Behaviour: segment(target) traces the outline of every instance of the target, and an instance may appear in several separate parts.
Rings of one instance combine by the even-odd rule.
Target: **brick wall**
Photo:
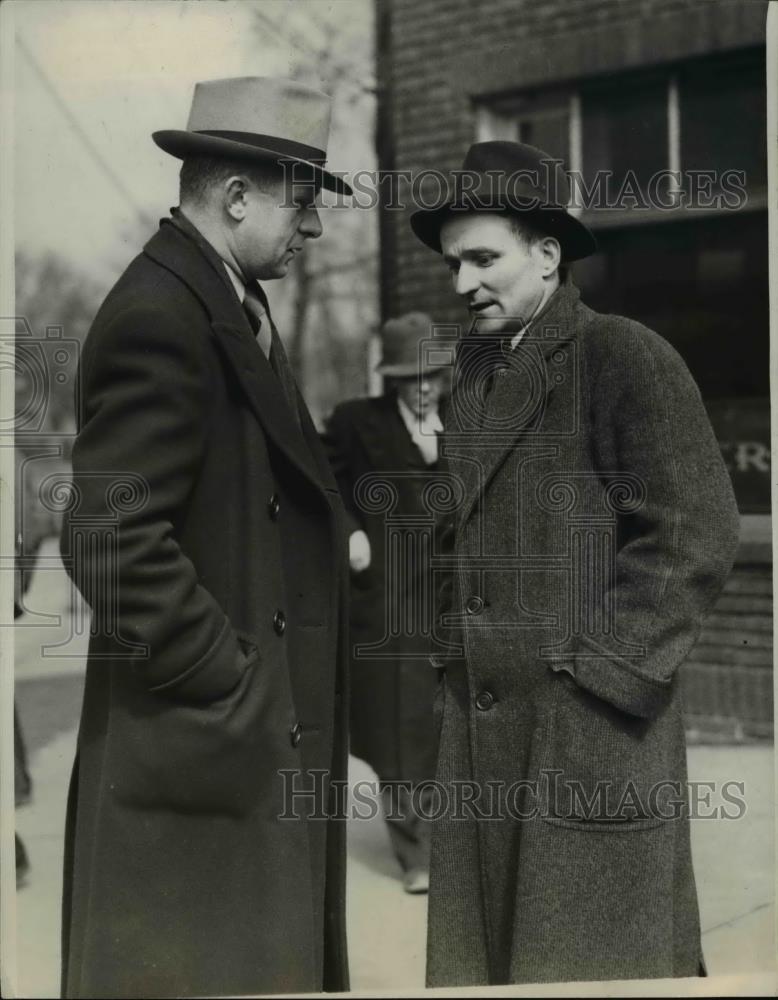
[[[522,89],[544,88],[765,44],[766,3],[757,0],[442,0],[377,0],[379,103],[378,143],[380,168],[417,172],[431,168],[447,171],[459,168],[465,151],[475,136],[474,99]],[[705,740],[715,733],[726,739],[759,738],[772,734],[772,580],[769,553],[755,563],[740,559],[682,672],[688,727]],[[409,210],[382,213],[382,311],[384,318],[413,309],[428,311],[439,323],[466,323],[466,316],[452,292],[447,271],[437,255],[418,242],[409,229]]]
[[[738,740],[772,737],[774,721],[773,717],[772,566],[767,562],[743,562],[738,563],[727,581],[723,592],[704,624],[699,640],[681,669],[687,729],[702,738],[719,737]]]
[[[464,152],[475,136],[472,99],[505,91],[590,78],[764,43],[766,4],[752,0],[539,0],[378,0],[378,76],[382,98],[378,129],[379,163],[383,169],[420,171],[428,168],[459,169]],[[384,212],[382,220],[382,311],[384,318],[412,309],[428,310],[438,321],[465,322],[465,315],[451,293],[448,276],[438,257],[415,240],[408,226],[408,211]]]

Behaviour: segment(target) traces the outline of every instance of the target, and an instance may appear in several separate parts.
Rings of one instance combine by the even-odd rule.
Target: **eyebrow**
[[[492,247],[474,247],[466,249],[458,256],[447,254],[443,254],[443,260],[448,263],[456,262],[459,260],[486,254],[494,256],[499,255],[500,251]]]

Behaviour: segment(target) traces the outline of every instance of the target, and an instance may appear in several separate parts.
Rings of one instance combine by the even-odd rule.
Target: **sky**
[[[52,249],[82,266],[85,272],[103,281],[115,276],[137,252],[158,220],[177,201],[178,161],[159,150],[150,138],[153,130],[185,127],[195,81],[230,75],[290,75],[295,50],[268,29],[258,29],[255,11],[274,22],[284,23],[291,0],[180,2],[176,0],[13,0],[16,40],[14,74],[15,184],[15,245],[35,255]],[[368,0],[320,0],[317,11],[329,16],[364,12]],[[346,169],[332,149],[328,160],[335,169]]]

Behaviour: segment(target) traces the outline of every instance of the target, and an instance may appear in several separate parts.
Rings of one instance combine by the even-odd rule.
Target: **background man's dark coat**
[[[370,542],[371,560],[368,569],[351,573],[350,631],[351,752],[368,762],[382,780],[428,781],[433,776],[436,764],[431,711],[436,678],[426,656],[430,609],[427,603],[427,622],[422,622],[421,588],[430,588],[428,560],[419,552],[421,536],[418,524],[420,518],[431,522],[433,515],[423,504],[422,492],[434,474],[421,455],[399,413],[395,392],[380,397],[350,401],[337,406],[328,423],[325,443],[347,511],[349,531],[364,530]],[[416,552],[403,572],[397,565],[387,586],[386,534],[390,518],[395,530],[405,530]],[[362,477],[382,477],[398,495],[391,509],[374,510],[354,496]],[[392,620],[398,620],[402,605],[415,612],[416,619],[403,618],[405,634],[387,634]],[[353,654],[356,646],[379,644],[381,658]],[[381,490],[375,481],[371,492],[376,496]]]
[[[75,500],[63,528],[63,557],[94,611],[83,711],[68,814],[63,931],[64,990],[67,996],[155,996],[298,992],[347,987],[344,923],[345,844],[343,823],[276,818],[285,808],[279,769],[321,768],[345,779],[344,594],[346,545],[338,490],[301,398],[302,433],[223,268],[175,224],[166,221],[106,298],[85,345],[80,373],[84,413],[73,455]],[[326,784],[317,804],[326,806]]]
[[[438,780],[473,779],[488,801],[488,783],[540,782],[535,818],[492,822],[452,818],[452,809],[433,826],[427,977],[430,985],[697,976],[701,957],[698,912],[687,819],[673,819],[666,785],[653,810],[650,790],[660,782],[685,782],[686,760],[678,671],[731,567],[739,521],[732,488],[697,389],[680,357],[662,338],[629,319],[595,314],[579,301],[576,287],[567,282],[552,298],[487,396],[485,429],[479,426],[474,397],[457,384],[446,424],[445,447],[450,470],[461,478],[465,495],[448,538],[461,560],[441,612],[455,612],[464,630],[465,667],[447,669],[434,709],[440,732]],[[604,781],[610,806],[590,812],[568,792],[576,781],[588,800]],[[530,798],[504,802],[514,815],[532,815]],[[617,809],[631,782],[638,794],[638,808]],[[559,798],[544,793],[543,773],[560,788]],[[600,548],[597,560],[583,558],[610,536],[613,550]],[[504,564],[511,557],[522,558],[523,569]]]

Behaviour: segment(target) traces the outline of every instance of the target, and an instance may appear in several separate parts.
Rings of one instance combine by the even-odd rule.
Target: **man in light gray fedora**
[[[314,199],[320,187],[349,194],[350,188],[324,168],[331,106],[328,96],[288,79],[242,78],[197,83],[187,130],[155,132],[156,144],[181,160],[180,202],[107,296],[87,338],[80,367],[81,421],[73,453],[73,496],[61,533],[64,562],[93,612],[81,727],[68,807],[63,915],[63,995],[73,997],[232,995],[348,989],[344,909],[345,829],[332,800],[335,781],[346,777],[345,592],[348,580],[342,506],[334,478],[290,369],[258,280],[282,279],[305,243],[323,232]]]
[[[425,497],[436,481],[438,432],[442,430],[439,408],[444,376],[440,364],[423,357],[423,345],[431,339],[434,321],[424,313],[410,313],[385,322],[381,331],[383,355],[376,369],[384,378],[384,393],[377,397],[348,400],[336,407],[328,423],[325,442],[347,512],[351,572],[350,631],[350,725],[352,754],[368,762],[379,779],[392,848],[402,869],[404,889],[410,893],[426,893],[429,877],[429,825],[421,810],[412,806],[425,795],[424,785],[434,776],[435,752],[431,710],[436,679],[427,662],[431,584],[425,520],[430,516]],[[393,498],[386,504],[375,503],[375,492]]]

